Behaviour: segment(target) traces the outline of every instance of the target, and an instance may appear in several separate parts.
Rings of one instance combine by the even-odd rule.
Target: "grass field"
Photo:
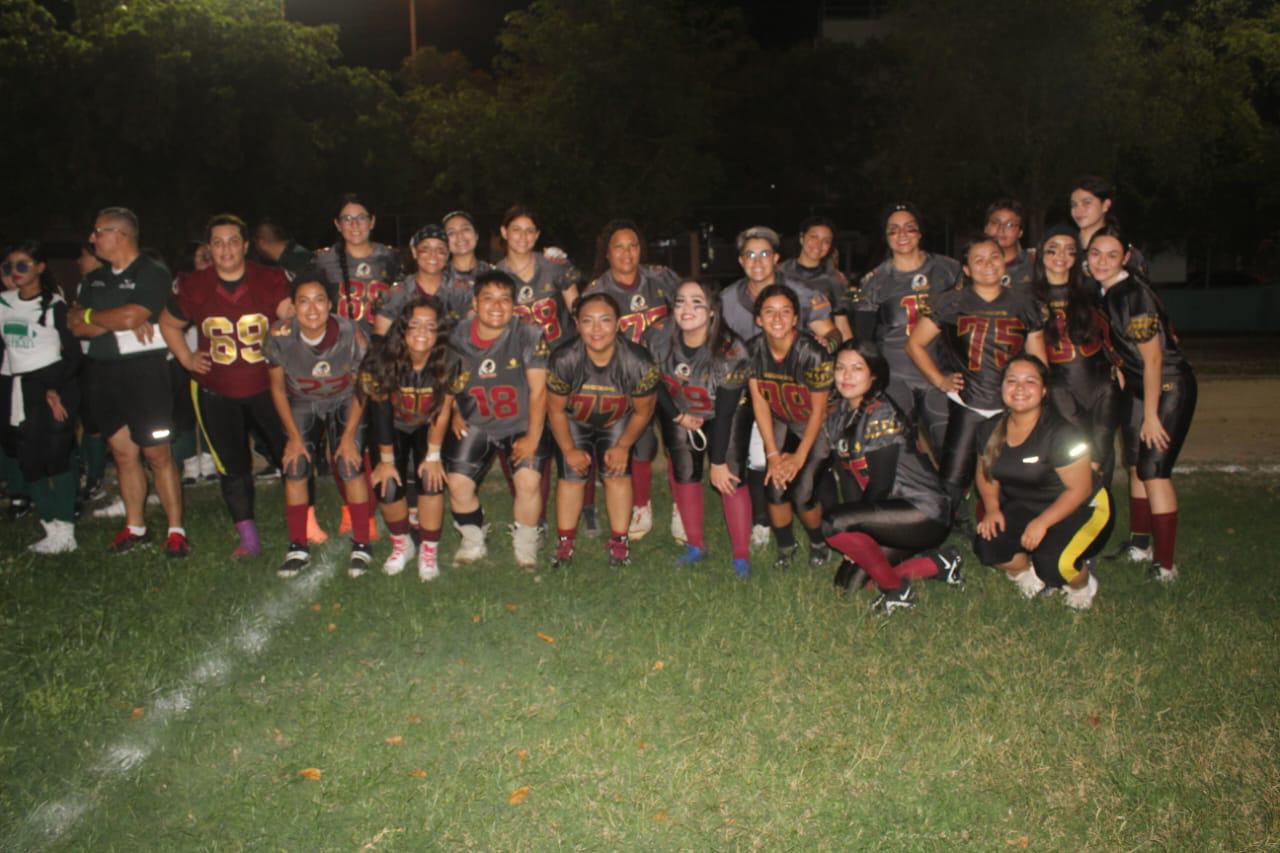
[[[923,584],[919,610],[885,619],[868,616],[869,594],[835,597],[827,569],[774,572],[762,554],[748,583],[732,578],[716,512],[709,512],[717,561],[694,571],[676,570],[661,488],[655,533],[637,545],[634,566],[610,571],[596,542],[586,538],[570,570],[529,575],[512,566],[503,489],[491,478],[484,494],[495,530],[489,562],[424,585],[414,576],[345,578],[345,545],[329,545],[313,574],[285,583],[273,575],[282,542],[279,485],[259,487],[259,504],[270,557],[231,563],[231,534],[215,487],[190,491],[194,554],[186,561],[101,555],[114,525],[86,522],[77,556],[37,559],[25,553],[36,523],[6,524],[0,540],[0,843],[7,849],[661,849],[1273,849],[1280,844],[1280,584],[1271,537],[1278,485],[1261,477],[1198,475],[1182,479],[1181,581],[1170,589],[1149,584],[1135,564],[1103,563],[1096,607],[1080,615],[1049,599],[1025,602],[1008,582],[968,560],[965,591]]]

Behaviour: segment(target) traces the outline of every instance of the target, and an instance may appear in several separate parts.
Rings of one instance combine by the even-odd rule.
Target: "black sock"
[[[776,542],[778,547],[784,549],[794,548],[796,544],[791,524],[788,525],[780,527],[775,526],[772,528]]]
[[[766,472],[748,469],[747,478],[748,491],[751,499],[753,526],[771,526],[769,519],[767,507],[766,491],[764,483]]]
[[[1148,533],[1131,533],[1130,540],[1130,545],[1139,549],[1146,549],[1151,547],[1152,541],[1152,536]]]
[[[479,527],[483,526],[484,518],[483,506],[482,506],[473,511],[462,513],[454,513],[454,519],[457,524],[461,526],[472,525]]]
[[[810,546],[825,546],[825,539],[822,534],[821,528],[808,528],[806,525],[805,529],[809,539]]]

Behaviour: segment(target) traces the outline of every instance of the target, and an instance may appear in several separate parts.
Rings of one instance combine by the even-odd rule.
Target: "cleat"
[[[573,538],[565,536],[559,536],[554,555],[551,562],[551,568],[558,569],[567,566],[571,560],[575,552],[575,542]]]
[[[774,564],[774,568],[784,570],[790,569],[798,549],[798,545],[793,545],[789,547],[778,547]]]
[[[1176,565],[1170,568],[1166,568],[1157,563],[1153,562],[1148,575],[1149,579],[1164,584],[1169,584],[1175,582],[1178,578],[1178,572]]]
[[[87,480],[79,493],[83,502],[88,503],[96,501],[103,497],[106,493],[101,481],[99,480]]]
[[[1046,585],[1036,574],[1034,570],[1029,568],[1018,574],[1008,574],[1009,579],[1016,584],[1024,598],[1034,599],[1045,589]]]
[[[673,504],[670,528],[672,538],[679,544],[687,544],[687,537],[681,516],[678,507]]]
[[[183,485],[194,485],[198,483],[201,477],[200,464],[200,459],[198,455],[193,455],[182,462],[182,470],[181,481]]]
[[[113,501],[101,507],[94,509],[92,513],[93,517],[98,518],[122,518],[126,516],[126,509],[122,498],[117,496]]]
[[[896,590],[882,591],[870,607],[872,611],[887,617],[897,610],[907,610],[914,609],[916,605],[916,594],[910,584],[904,582],[903,586]]]
[[[812,567],[819,568],[825,565],[830,557],[831,553],[830,547],[824,543],[811,543],[809,547],[809,562]]]
[[[613,535],[606,544],[606,550],[608,554],[611,567],[618,568],[631,565],[628,535]]]
[[[393,533],[390,537],[391,543],[391,553],[383,564],[382,569],[383,573],[389,576],[397,575],[403,571],[407,565],[414,557],[411,537],[407,534],[397,535]]]
[[[934,560],[940,570],[935,577],[948,585],[960,587],[964,586],[964,579],[961,570],[962,556],[958,548],[952,545],[947,545],[940,549],[934,556]]]
[[[66,521],[56,520],[49,522],[41,522],[46,532],[45,538],[29,546],[29,550],[38,554],[52,555],[72,552],[78,549],[74,534],[74,523]]]
[[[1104,557],[1109,560],[1124,559],[1134,562],[1150,562],[1153,558],[1153,551],[1150,536],[1145,534],[1139,540],[1132,534],[1119,545],[1116,550]],[[1139,541],[1145,542],[1145,545],[1138,545]]]
[[[1085,610],[1091,607],[1098,588],[1098,581],[1093,575],[1089,575],[1086,585],[1078,590],[1068,586],[1062,588],[1064,603],[1067,607],[1077,610]]]
[[[165,552],[167,557],[172,558],[184,558],[188,556],[190,552],[190,544],[185,534],[175,531],[168,534],[165,543]]]
[[[595,506],[586,506],[582,512],[582,521],[585,534],[593,537],[599,535],[600,531],[598,523],[597,514]]]
[[[629,539],[638,541],[651,531],[653,524],[652,506],[647,504],[643,506],[633,506],[632,514],[628,534]]]
[[[833,583],[838,591],[860,590],[869,580],[867,573],[857,564],[846,558],[841,563],[836,572]]]
[[[684,552],[677,558],[677,567],[691,567],[704,560],[707,555],[705,550],[692,545],[686,544]]]
[[[284,559],[276,574],[282,578],[292,578],[311,567],[311,560],[308,546],[304,544],[291,543]]]
[[[455,522],[454,526],[462,539],[455,553],[454,561],[455,565],[466,565],[475,563],[487,557],[486,537],[489,527],[488,525],[460,525]]]
[[[732,561],[733,570],[736,576],[741,579],[746,579],[750,577],[751,573],[751,565],[749,560],[740,558]]]
[[[8,516],[10,520],[18,520],[25,517],[31,512],[32,506],[30,499],[25,496],[14,496],[10,498],[10,504],[8,508]]]
[[[440,577],[438,554],[439,542],[422,541],[418,549],[418,573],[420,581],[427,582]]]
[[[368,544],[360,543],[353,543],[347,573],[350,578],[358,578],[366,574],[372,561],[372,549]]]
[[[339,526],[337,530],[337,535],[346,535],[350,534],[352,527],[352,522],[348,506],[344,504],[341,509],[341,517]]]
[[[320,545],[326,543],[329,539],[327,532],[319,525],[314,505],[308,508],[306,527],[306,535],[307,543],[311,545]]]
[[[112,543],[108,548],[109,552],[115,554],[124,554],[137,547],[147,544],[150,540],[149,534],[145,532],[140,535],[132,534],[126,525],[115,537]]]
[[[209,452],[204,452],[200,454],[200,475],[203,480],[210,481],[218,479],[217,465],[212,456]]]
[[[538,549],[540,535],[537,527],[523,525],[517,522],[511,526],[513,549],[517,566],[526,570],[535,570],[537,565]]]
[[[751,535],[750,544],[753,549],[766,547],[769,543],[771,538],[771,531],[769,527],[765,525],[753,525]]]
[[[1132,562],[1153,562],[1153,548],[1149,547],[1145,548],[1140,548],[1134,545],[1128,545],[1125,550],[1124,554],[1125,558]]]

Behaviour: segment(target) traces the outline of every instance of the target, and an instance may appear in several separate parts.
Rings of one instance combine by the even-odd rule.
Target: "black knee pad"
[[[362,476],[363,472],[362,466],[358,463],[353,463],[343,457],[339,456],[333,460],[333,469],[341,480],[348,481],[356,479]]]
[[[297,481],[309,479],[312,473],[312,466],[310,460],[304,455],[300,455],[289,463],[284,466],[282,473],[286,480]]]

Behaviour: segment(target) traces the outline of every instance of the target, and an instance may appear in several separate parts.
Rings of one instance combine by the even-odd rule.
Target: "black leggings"
[[[1116,383],[1107,378],[1101,378],[1092,386],[1074,387],[1064,382],[1055,382],[1050,385],[1050,398],[1053,405],[1064,418],[1085,432],[1090,439],[1093,453],[1092,461],[1100,466],[1103,483],[1111,483],[1115,462],[1115,436],[1121,420],[1124,403],[1123,394]]]
[[[394,429],[393,440],[394,466],[400,477],[400,484],[389,478],[381,483],[376,489],[378,500],[383,504],[390,504],[407,497],[406,490],[403,484],[408,483],[412,477],[417,483],[417,494],[421,496],[431,496],[443,494],[443,489],[431,490],[424,480],[417,480],[417,472],[427,455],[430,423],[419,427],[412,432],[404,432],[398,429]]]
[[[659,424],[675,481],[680,484],[701,482],[704,474],[704,462],[709,456],[707,448],[700,450],[693,446],[690,432],[677,424],[666,414],[660,410],[658,414]],[[732,475],[746,483],[747,459],[751,429],[754,422],[751,406],[743,405],[734,410],[725,458],[725,463]],[[713,421],[705,421],[702,431],[709,438],[713,430]]]
[[[244,398],[226,397],[197,384],[192,380],[195,414],[218,471],[220,487],[234,523],[254,518],[254,494],[252,460],[249,444],[250,427],[256,426],[270,441],[269,453],[277,461],[282,457],[284,434],[269,391]]]
[[[989,418],[965,406],[949,401],[950,409],[940,468],[940,473],[947,493],[955,512],[959,512],[965,492],[971,484],[975,473],[978,448],[976,444],[978,430]]]
[[[944,393],[930,385],[925,380],[913,381],[891,378],[885,390],[886,395],[904,412],[908,414],[914,424],[924,426],[933,454],[940,457],[943,452],[950,413],[949,406],[950,402]]]
[[[782,505],[790,502],[801,511],[812,508],[817,502],[821,491],[819,484],[822,478],[831,476],[828,456],[831,454],[824,429],[814,443],[804,465],[785,489],[781,489],[771,481],[766,487],[766,498],[770,505]],[[778,445],[779,451],[785,453],[793,452],[801,442],[801,437],[787,428],[786,424],[774,419],[774,437],[781,436],[782,440]]]
[[[941,545],[948,536],[949,528],[945,522],[927,515],[904,499],[893,498],[871,503],[856,502],[840,504],[824,516],[822,527],[824,538],[840,533],[864,532],[880,545],[890,563],[896,564],[924,551]]]
[[[1163,383],[1158,409],[1160,423],[1169,435],[1169,445],[1164,451],[1144,445],[1139,438],[1143,419],[1143,399],[1131,390],[1126,392],[1129,407],[1127,424],[1123,428],[1126,466],[1136,466],[1139,480],[1166,479],[1170,477],[1193,418],[1198,395],[1197,383],[1193,374],[1189,372]]]
[[[609,449],[617,445],[625,431],[630,416],[629,414],[607,427],[596,427],[570,419],[569,428],[575,447],[585,450],[591,457],[593,464],[585,474],[579,474],[564,463],[563,454],[557,454],[558,475],[560,479],[572,482],[586,482],[595,472],[602,479],[608,476],[630,476],[634,447],[628,457],[625,471],[620,475],[605,475],[604,455]]]

